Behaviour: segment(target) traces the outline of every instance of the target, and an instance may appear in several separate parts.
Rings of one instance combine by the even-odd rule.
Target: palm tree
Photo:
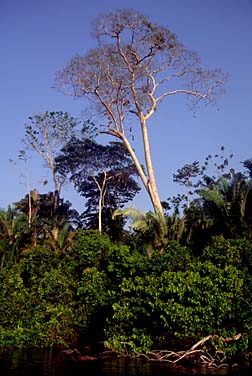
[[[75,233],[74,231],[70,230],[70,225],[67,223],[65,223],[62,228],[57,231],[57,233],[53,232],[53,229],[48,228],[45,232],[46,240],[45,239],[45,244],[56,253],[63,252],[67,250],[67,249],[71,244],[73,240]]]
[[[25,215],[17,213],[17,211],[13,209],[9,206],[5,212],[4,210],[0,211],[0,238],[1,244],[0,255],[1,259],[0,263],[2,269],[5,264],[16,262],[22,253],[29,245],[30,240],[31,232],[28,226],[27,220]]]
[[[242,173],[234,173],[230,179],[222,176],[217,181],[212,187],[198,190],[197,192],[202,200],[202,207],[205,217],[209,224],[215,232],[231,237],[243,234],[250,234],[252,227],[252,180],[248,181]]]
[[[167,234],[168,236],[168,230],[166,217],[162,214],[158,212],[154,213],[150,211],[143,213],[132,207],[129,207],[125,209],[117,209],[113,214],[113,218],[118,216],[122,216],[126,218],[130,221],[130,229],[139,235],[145,246],[144,247],[147,254],[150,258],[155,248],[163,251],[168,241]]]

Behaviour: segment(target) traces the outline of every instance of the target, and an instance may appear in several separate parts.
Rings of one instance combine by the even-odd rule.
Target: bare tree
[[[221,92],[226,78],[219,69],[211,70],[204,70],[201,66],[197,54],[185,48],[170,30],[161,26],[152,24],[146,17],[134,10],[126,9],[98,17],[94,23],[94,34],[98,43],[98,47],[90,50],[83,56],[75,56],[64,69],[56,74],[56,86],[65,93],[78,97],[86,97],[90,99],[94,107],[94,114],[105,119],[106,123],[101,131],[122,140],[135,164],[139,175],[157,213],[163,213],[155,178],[150,149],[147,123],[157,109],[159,103],[170,96],[183,93],[192,101],[193,105],[197,105],[200,101],[211,102],[215,101]],[[129,135],[129,127],[131,127],[135,118],[141,129],[145,159],[145,168],[143,168],[132,146]]]
[[[50,170],[54,186],[54,190],[58,192],[59,196],[62,187],[65,182],[66,178],[56,173],[55,158],[61,149],[71,138],[73,136],[74,128],[78,125],[79,121],[68,114],[68,113],[59,112],[47,112],[29,117],[30,123],[25,125],[25,136],[23,140],[24,145],[30,150],[38,153],[45,163],[45,166]],[[26,151],[22,150],[22,154],[26,153]]]

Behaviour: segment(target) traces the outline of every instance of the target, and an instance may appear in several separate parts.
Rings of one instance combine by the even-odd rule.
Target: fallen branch
[[[190,350],[193,350],[200,346],[204,345],[203,344],[211,339],[219,338],[222,341],[226,343],[233,341],[235,341],[239,340],[242,336],[242,335],[243,334],[239,333],[233,337],[230,337],[224,338],[217,335],[209,335],[205,337],[199,341],[194,345],[192,346]]]
[[[168,362],[173,364],[177,364],[183,360],[189,359],[195,361],[199,360],[200,362],[209,367],[221,368],[222,367],[228,367],[228,364],[226,362],[227,359],[225,353],[217,350],[213,356],[208,352],[201,348],[205,343],[212,339],[216,339],[217,338],[226,343],[239,340],[243,335],[240,333],[232,337],[223,338],[217,335],[209,335],[203,338],[192,346],[189,350],[181,351],[177,352],[166,350],[154,350],[146,354],[139,354],[148,360],[153,361]]]

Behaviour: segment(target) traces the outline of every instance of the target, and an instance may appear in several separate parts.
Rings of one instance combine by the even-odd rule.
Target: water
[[[27,351],[17,350],[13,351],[2,350],[0,353],[0,376],[166,376],[197,375],[197,376],[210,374],[247,376],[251,374],[251,369],[241,370],[234,369],[228,371],[224,369],[216,371],[215,369],[205,369],[200,371],[197,369],[191,369],[183,367],[175,367],[165,364],[150,363],[139,360],[128,360],[124,358],[91,362],[82,362],[80,363],[67,361],[60,352],[32,350]]]

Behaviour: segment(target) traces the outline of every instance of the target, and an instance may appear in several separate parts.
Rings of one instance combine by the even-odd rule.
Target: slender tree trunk
[[[144,150],[146,165],[148,175],[149,179],[148,184],[148,192],[152,202],[153,206],[155,212],[163,216],[164,216],[163,210],[157,188],[156,181],[153,168],[150,150],[148,131],[146,124],[146,122],[144,118],[142,118],[141,121],[142,136],[143,138]]]
[[[101,234],[102,232],[102,191],[100,191],[98,206],[98,229]]]
[[[108,180],[110,180],[111,177],[107,178],[107,174],[105,170],[103,172],[104,176],[101,186],[95,176],[92,176],[93,179],[98,188],[99,192],[98,211],[98,229],[101,234],[102,232],[102,211],[104,204],[104,198],[106,191],[106,184]]]
[[[28,227],[31,228],[32,216],[32,208],[31,193],[29,179],[28,170],[26,162],[26,160],[24,160],[25,164],[25,178],[27,191],[28,197]]]

